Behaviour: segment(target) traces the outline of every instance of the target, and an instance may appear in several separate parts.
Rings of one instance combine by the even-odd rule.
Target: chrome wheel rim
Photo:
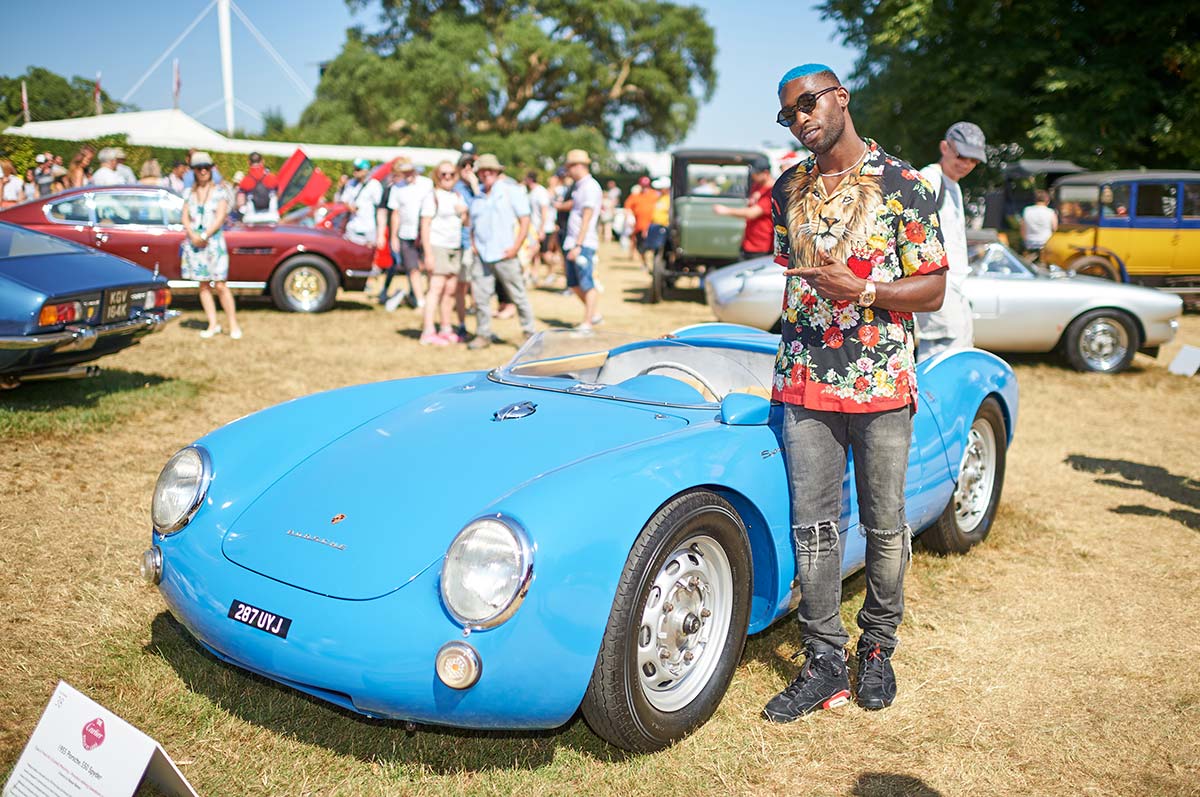
[[[733,603],[733,584],[730,564],[723,548],[710,536],[696,536],[687,540],[667,558],[647,590],[645,606],[637,631],[637,663],[639,680],[644,696],[653,707],[664,712],[676,711],[689,705],[708,684],[719,662],[732,617]]]
[[[1129,336],[1124,326],[1115,319],[1102,317],[1090,322],[1081,332],[1079,342],[1079,352],[1085,362],[1092,370],[1101,371],[1113,370],[1125,357],[1129,346]]]
[[[965,532],[972,532],[980,525],[987,513],[993,491],[997,453],[997,444],[994,429],[986,420],[978,418],[969,431],[967,445],[962,458],[957,485],[954,496],[956,518],[960,529]]]
[[[286,277],[284,287],[285,293],[291,302],[300,310],[309,311],[316,309],[320,304],[327,290],[328,282],[321,270],[313,266],[304,265],[292,269]]]

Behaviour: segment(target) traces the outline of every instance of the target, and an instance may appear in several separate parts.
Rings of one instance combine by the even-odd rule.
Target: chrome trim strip
[[[143,315],[125,321],[115,322],[106,326],[94,327],[71,326],[61,331],[27,336],[0,336],[0,350],[21,350],[53,346],[56,351],[85,350],[93,347],[99,338],[132,332],[136,334],[144,334],[158,331],[168,324],[178,319],[181,311],[167,310],[162,317],[153,314]]]
[[[245,281],[227,281],[226,284],[231,290],[253,290],[260,291],[265,290],[267,286],[267,282]],[[169,280],[168,285],[173,291],[180,290],[190,290],[199,288],[200,282],[195,280]]]
[[[348,279],[365,279],[373,275],[381,273],[383,272],[378,269],[363,270],[353,269],[348,269],[343,272],[344,277]]]
[[[493,513],[475,518],[464,526],[451,543],[451,548],[462,533],[480,520],[496,520],[509,529],[519,547],[523,568],[516,592],[508,605],[489,617],[474,621],[459,616],[451,607],[445,593],[445,570],[448,559],[444,558],[441,572],[439,576],[439,590],[442,601],[448,613],[468,632],[475,630],[484,630],[498,626],[512,617],[524,600],[532,581],[535,549],[527,532],[522,525],[512,518],[502,513]]]

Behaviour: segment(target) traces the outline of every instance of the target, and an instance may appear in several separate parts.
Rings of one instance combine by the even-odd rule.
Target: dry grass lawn
[[[753,638],[718,714],[693,737],[657,755],[629,756],[600,742],[580,720],[544,734],[506,734],[406,728],[344,712],[221,663],[194,644],[137,575],[136,559],[149,542],[148,506],[157,471],[172,452],[216,426],[265,406],[319,390],[386,378],[486,367],[508,358],[510,345],[478,352],[420,347],[412,310],[389,314],[349,293],[332,313],[304,318],[243,301],[245,340],[199,340],[200,312],[187,304],[184,323],[104,362],[105,375],[91,382],[34,384],[0,396],[0,774],[6,779],[57,680],[63,678],[159,740],[202,794],[689,794],[1018,795],[1200,794],[1200,464],[1196,454],[1200,380],[1169,376],[1164,364],[1182,342],[1200,345],[1200,315],[1184,317],[1181,337],[1157,362],[1139,355],[1133,371],[1116,377],[1077,374],[1051,358],[1014,358],[1023,403],[998,520],[988,542],[966,557],[941,559],[919,551],[909,581],[908,611],[896,664],[902,693],[893,708],[876,714],[849,707],[778,728],[758,719],[759,708],[794,675],[798,631],[789,620]],[[646,277],[614,250],[606,253],[602,307],[609,327],[653,334],[711,318],[695,293],[660,305],[644,304]],[[537,291],[534,309],[545,326],[576,323],[579,304],[554,292]],[[849,623],[862,597],[861,580],[847,582],[844,612]],[[501,321],[498,332],[517,340],[516,322]]]

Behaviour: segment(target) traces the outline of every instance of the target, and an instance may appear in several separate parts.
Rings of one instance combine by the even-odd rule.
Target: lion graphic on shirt
[[[824,252],[843,262],[848,261],[855,243],[862,247],[874,231],[878,208],[883,202],[879,175],[850,175],[845,185],[840,186],[833,197],[827,197],[815,190],[814,182],[820,177],[815,171],[805,173],[797,169],[785,187],[787,202],[787,224],[793,264],[815,266],[818,262],[817,253]]]

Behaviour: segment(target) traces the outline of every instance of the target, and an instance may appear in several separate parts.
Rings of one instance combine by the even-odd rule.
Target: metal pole
[[[223,83],[226,130],[227,134],[232,136],[234,132],[234,108],[233,75],[230,27],[230,0],[217,0],[218,21]]]

